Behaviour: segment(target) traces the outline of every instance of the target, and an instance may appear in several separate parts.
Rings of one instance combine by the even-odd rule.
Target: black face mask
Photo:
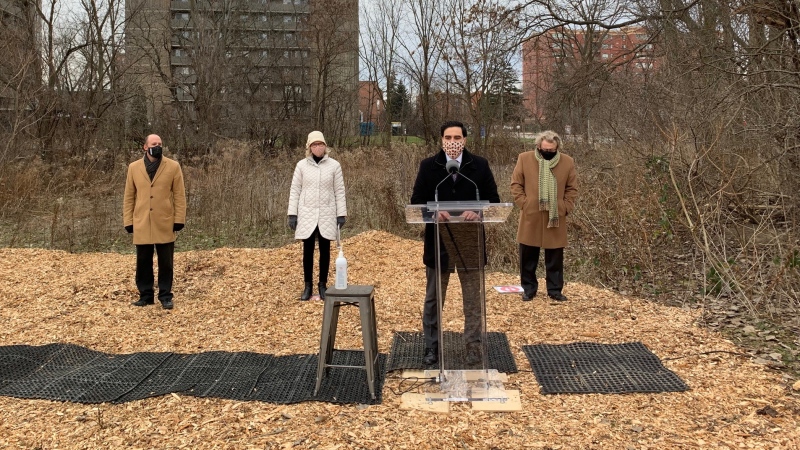
[[[155,146],[148,149],[148,151],[149,155],[155,158],[160,158],[162,155],[162,147],[160,146]]]
[[[544,151],[540,149],[539,148],[539,152],[542,157],[546,160],[550,160],[554,158],[558,150],[554,151]]]

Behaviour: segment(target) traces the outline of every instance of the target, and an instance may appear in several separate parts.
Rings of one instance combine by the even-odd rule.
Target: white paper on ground
[[[502,294],[515,293],[522,293],[524,292],[523,288],[519,285],[505,285],[501,286],[494,286],[494,289],[498,292]]]

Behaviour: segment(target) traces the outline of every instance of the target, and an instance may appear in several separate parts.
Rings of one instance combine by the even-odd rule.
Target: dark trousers
[[[464,343],[481,342],[482,322],[482,315],[480,297],[480,279],[478,270],[465,271],[460,269],[457,271],[462,288],[462,292],[464,319]],[[436,268],[426,267],[426,293],[422,318],[425,347],[438,349],[439,341],[440,318],[438,313],[437,296]],[[443,308],[450,276],[450,272],[441,272],[442,294],[442,306]]]
[[[137,254],[136,273],[135,281],[140,294],[140,298],[148,302],[153,302],[154,298],[154,278],[153,263],[154,249],[157,254],[158,264],[158,299],[162,302],[168,301],[173,299],[172,287],[173,281],[173,268],[174,242],[161,244],[136,245]]]
[[[303,240],[303,260],[304,282],[309,283],[313,282],[312,274],[313,270],[313,256],[315,245],[315,241],[318,240],[320,253],[319,272],[319,282],[327,285],[330,262],[330,240],[321,237],[318,226],[314,231],[311,236]]]
[[[526,296],[531,297],[536,294],[538,287],[538,281],[536,275],[536,271],[540,253],[540,247],[536,247],[519,244],[520,264],[520,274],[521,284]],[[563,248],[558,248],[554,249],[545,249],[546,286],[548,295],[561,293],[564,285],[563,276]]]

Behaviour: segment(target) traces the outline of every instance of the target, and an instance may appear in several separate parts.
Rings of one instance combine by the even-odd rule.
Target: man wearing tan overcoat
[[[536,150],[520,154],[512,175],[511,190],[516,205],[521,208],[517,239],[520,255],[520,275],[524,301],[532,300],[536,295],[538,288],[536,270],[541,248],[545,250],[546,285],[548,297],[556,301],[566,301],[567,297],[563,293],[563,251],[567,244],[566,217],[573,211],[578,195],[577,174],[573,158],[561,152],[562,140],[555,132],[549,130],[538,134],[535,141]]]
[[[123,221],[126,231],[133,234],[133,242],[136,246],[137,255],[136,266],[136,281],[140,299],[132,304],[136,306],[154,305],[154,280],[153,263],[154,249],[158,260],[158,298],[164,309],[173,309],[173,292],[172,291],[174,243],[176,239],[176,232],[184,228],[186,213],[186,202],[183,175],[179,163],[162,155],[162,138],[154,134],[148,136],[143,147],[144,157],[131,163],[128,168],[123,206]]]

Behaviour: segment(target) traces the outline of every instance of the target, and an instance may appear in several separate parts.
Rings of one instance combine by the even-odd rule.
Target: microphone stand
[[[450,178],[450,174],[449,174],[445,177],[436,185],[435,190],[435,202],[438,203],[438,188],[449,176]]]
[[[435,187],[435,199],[434,201],[438,203],[438,187],[445,181],[455,173],[458,173],[456,168],[452,168],[451,169],[448,173],[448,175],[443,178]]]
[[[479,201],[480,201],[479,190],[477,184],[472,180],[459,171],[458,170],[458,175],[462,176],[474,185],[476,189],[476,200]]]

